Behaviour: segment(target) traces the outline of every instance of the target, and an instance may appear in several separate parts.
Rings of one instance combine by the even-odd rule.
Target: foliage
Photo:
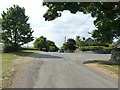
[[[2,27],[2,19],[0,17],[0,30]]]
[[[2,39],[1,35],[2,36],[1,34],[2,32],[1,28],[2,30],[2,19],[0,17],[0,44],[2,42],[1,37]]]
[[[46,38],[42,36],[38,38],[37,38],[34,43],[34,47],[37,49],[41,50],[42,51],[53,51],[53,52],[58,50],[58,49],[54,42],[46,39]]]
[[[53,52],[58,51],[58,48],[53,41],[47,40],[48,48],[49,46],[48,51]]]
[[[64,43],[62,47],[61,48],[61,49],[66,50],[67,50],[67,43]]]
[[[117,42],[118,45],[120,45],[120,38]]]
[[[76,48],[76,41],[73,39],[68,39],[66,43],[63,44],[62,49],[71,51],[72,53]]]
[[[83,45],[84,45],[85,38],[84,36],[81,40],[80,36],[76,36],[76,46],[79,47]]]
[[[61,16],[61,14],[64,10],[68,10],[72,13],[83,12],[85,14],[91,13],[92,18],[93,17],[96,17],[96,21],[95,19],[94,24],[95,25],[97,29],[95,30],[91,33],[93,38],[95,38],[97,42],[102,43],[110,43],[112,42],[114,38],[116,38],[120,37],[120,22],[119,24],[120,20],[120,2],[111,2],[113,3],[109,2],[44,2],[43,5],[48,7],[48,9],[46,13],[45,13],[43,17],[44,17],[46,21],[50,21],[56,19],[56,18]]]
[[[41,50],[42,51],[48,51],[48,47],[46,38],[42,36],[38,38],[37,38],[34,43],[34,47],[37,49]]]
[[[109,47],[113,48],[115,45],[116,44],[109,44]]]
[[[75,44],[76,46],[76,41],[73,39],[68,39],[67,42],[67,49],[70,50],[75,50],[76,48]]]
[[[4,44],[3,47],[4,48],[3,51],[4,52],[6,53],[16,51],[20,50],[21,46],[20,48],[20,45],[16,45],[11,43],[12,44]]]
[[[112,47],[108,47],[100,46],[81,46],[79,49],[82,51],[94,51],[105,50],[103,51],[108,50],[112,50]]]
[[[49,51],[52,52],[58,51],[58,48],[55,46],[49,46]]]
[[[7,12],[4,12],[3,10],[2,17],[2,43],[6,44],[5,45],[5,48],[10,48],[11,51],[16,51],[15,47],[16,48],[20,46],[29,42],[33,40],[32,34],[33,32],[30,27],[30,24],[28,23],[27,22],[29,18],[29,17],[25,15],[25,9],[18,6],[19,5],[14,5],[14,6],[9,8],[8,10],[7,8]],[[9,52],[9,49],[5,49],[8,50]]]

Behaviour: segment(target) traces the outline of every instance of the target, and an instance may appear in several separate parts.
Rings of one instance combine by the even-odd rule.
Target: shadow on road
[[[43,54],[41,54],[37,53],[37,56],[40,58],[63,58],[58,56],[46,54],[41,53]]]
[[[26,57],[39,58],[62,58],[62,57],[48,54],[42,53],[29,52],[20,52],[16,53],[13,53],[19,56]]]

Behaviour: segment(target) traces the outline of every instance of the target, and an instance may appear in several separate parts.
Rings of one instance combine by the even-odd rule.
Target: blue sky
[[[55,43],[58,47],[62,46],[62,45],[64,41],[65,36],[66,36],[68,40],[68,38],[74,38],[78,35],[82,37],[86,37],[87,38],[91,36],[87,33],[90,32],[95,29],[93,22],[95,19],[96,18],[92,18],[90,14],[88,14],[84,15],[83,13],[79,12],[75,14],[72,14],[68,11],[64,11],[62,14],[62,16],[52,21],[45,21],[44,17],[43,19],[43,14],[46,12],[47,8],[42,6],[42,0],[1,0],[0,3],[0,13],[2,13],[2,11],[6,11],[6,8],[8,8],[14,5],[18,5],[25,8],[26,14],[27,15],[30,17],[28,22],[30,23],[31,27],[34,31],[33,36],[35,37],[39,37],[43,35],[44,36],[49,40],[51,40],[55,42]],[[33,46],[34,41],[29,43],[30,46]],[[1,19],[1,15],[0,17]]]

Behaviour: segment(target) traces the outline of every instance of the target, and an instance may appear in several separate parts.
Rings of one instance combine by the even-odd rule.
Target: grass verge
[[[108,70],[114,72],[112,73],[118,74],[118,70],[120,66],[120,63],[115,62],[108,60],[94,60],[90,61],[87,61],[83,63],[86,64],[98,64],[98,66],[102,67]]]
[[[0,75],[0,80],[2,80],[2,83],[1,82],[0,84],[2,84],[2,89],[3,88],[11,87],[9,86],[12,84],[12,80],[14,75],[16,71],[18,66],[22,63],[22,60],[19,60],[20,57],[23,57],[28,56],[34,53],[41,53],[41,51],[33,50],[21,50],[17,52],[7,53],[0,53],[0,56],[2,56],[0,64],[2,66],[2,70],[0,74],[1,76]]]

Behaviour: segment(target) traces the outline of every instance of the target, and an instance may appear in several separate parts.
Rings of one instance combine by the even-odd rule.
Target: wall
[[[116,50],[112,50],[111,53],[111,60],[113,61],[120,62],[120,49],[118,50],[117,48]]]

